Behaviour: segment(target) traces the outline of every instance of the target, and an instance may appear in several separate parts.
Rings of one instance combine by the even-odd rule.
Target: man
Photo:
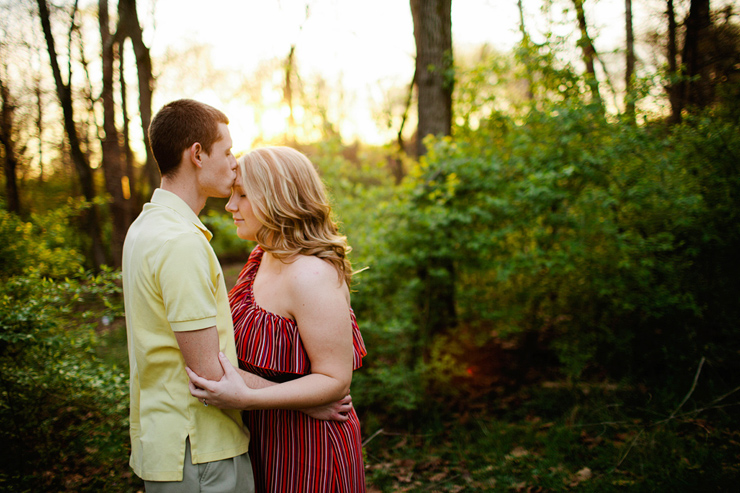
[[[197,217],[209,197],[229,197],[236,175],[236,161],[231,152],[232,142],[227,125],[230,121],[221,111],[193,100],[178,100],[165,105],[153,119],[149,131],[151,148],[162,175],[161,186],[129,229],[123,249],[123,282],[130,368],[130,399],[131,467],[145,482],[147,492],[253,492],[253,477],[248,455],[249,433],[243,426],[238,410],[219,410],[190,396],[185,366],[212,380],[219,380],[224,374],[217,354],[222,351],[233,365],[237,364],[231,314],[221,267],[209,241],[212,236]]]

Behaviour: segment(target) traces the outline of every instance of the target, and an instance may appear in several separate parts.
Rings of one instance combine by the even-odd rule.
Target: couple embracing
[[[123,253],[123,281],[130,368],[130,409],[131,467],[145,482],[146,492],[286,492],[365,491],[359,420],[348,396],[353,370],[362,365],[365,348],[350,302],[351,265],[346,256],[350,248],[332,220],[324,187],[312,163],[300,152],[286,147],[261,147],[235,159],[226,115],[213,107],[188,99],[171,102],[156,113],[149,130],[150,144],[162,176],[161,184],[127,233]],[[209,197],[230,197],[226,209],[233,215],[238,237],[257,243],[233,288],[228,293],[221,268],[209,241],[212,235],[197,217]]]

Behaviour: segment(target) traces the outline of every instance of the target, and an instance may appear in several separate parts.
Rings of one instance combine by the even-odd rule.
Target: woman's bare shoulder
[[[302,292],[311,289],[341,289],[344,283],[340,282],[340,278],[337,269],[329,262],[312,255],[298,255],[291,263],[287,265],[284,272],[288,279],[291,287]]]

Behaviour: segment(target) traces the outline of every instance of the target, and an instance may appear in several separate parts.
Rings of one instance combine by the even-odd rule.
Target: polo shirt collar
[[[203,224],[188,204],[177,195],[169,191],[157,187],[154,192],[151,199],[151,203],[161,205],[170,208],[182,216],[187,220],[193,223],[197,228],[201,230],[209,242],[212,238],[212,234]]]

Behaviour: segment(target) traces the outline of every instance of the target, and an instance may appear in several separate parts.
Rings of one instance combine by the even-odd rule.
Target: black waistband
[[[280,374],[272,376],[266,376],[262,378],[266,378],[265,379],[275,383],[283,383],[297,379],[305,376],[301,374],[285,373],[284,374]]]

